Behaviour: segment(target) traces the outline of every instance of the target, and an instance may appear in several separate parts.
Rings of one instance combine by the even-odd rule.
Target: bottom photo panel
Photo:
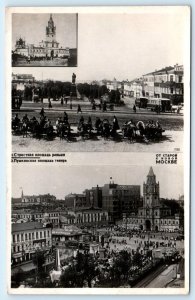
[[[15,164],[12,168],[12,179],[11,206],[9,220],[9,279],[10,292],[23,293],[30,293],[39,288],[39,292],[49,289],[52,293],[65,292],[72,289],[83,288],[89,290],[108,289],[112,295],[113,288],[129,293],[136,289],[165,289],[177,293],[186,287],[185,265],[188,247],[185,243],[184,228],[184,212],[186,208],[184,204],[184,175],[182,166],[174,165],[142,165],[136,165],[114,166],[110,165],[96,166],[48,166],[42,165],[28,166],[28,174],[25,166]]]

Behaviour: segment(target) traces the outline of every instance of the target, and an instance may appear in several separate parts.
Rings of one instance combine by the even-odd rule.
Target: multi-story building
[[[156,177],[153,171],[152,167],[151,167],[147,176],[146,184],[144,181],[143,188],[143,206],[138,209],[138,213],[128,217],[124,217],[123,222],[128,229],[137,229],[151,231],[171,231],[178,230],[183,228],[183,214],[179,212],[174,214],[169,206],[161,201],[160,200],[160,186],[159,182],[156,182]]]
[[[54,227],[58,226],[59,224],[60,211],[53,211],[43,212],[39,211],[23,210],[13,210],[12,213],[12,223],[22,223],[34,221],[40,222],[44,224],[51,224],[53,228]]]
[[[108,211],[109,216],[109,220],[110,222],[114,222],[118,220],[122,217],[123,213],[125,213],[129,215],[131,213],[137,213],[139,207],[142,205],[140,195],[140,186],[138,185],[120,185],[113,183],[115,182],[110,182],[109,184],[105,184],[101,189],[102,189],[102,208],[107,211]]]
[[[23,91],[24,91],[26,86],[31,86],[35,84],[35,78],[31,75],[33,74],[13,74],[12,72],[12,89]]]
[[[108,90],[110,91],[113,90],[118,90],[116,89],[120,90],[122,86],[122,83],[121,82],[116,80],[116,78],[114,78],[113,81],[107,81],[106,85]]]
[[[12,206],[13,210],[15,207],[22,207],[27,208],[33,205],[34,206],[46,206],[46,207],[54,204],[55,202],[56,204],[56,197],[52,195],[48,194],[40,195],[24,195],[22,190],[21,198],[17,198],[17,199],[12,198]]]
[[[64,213],[61,214],[60,219],[60,226],[62,227],[66,225],[75,224],[78,226],[96,226],[107,225],[109,220],[108,213],[107,211],[100,208],[90,207],[88,208],[79,208],[72,210],[68,210],[68,212]]]
[[[171,100],[172,104],[177,104],[183,102],[183,96],[184,92],[183,87],[183,75],[184,71],[183,69],[183,65],[176,64],[174,67],[171,66],[160,69],[153,72],[148,73],[139,78],[135,79],[131,81],[125,80],[127,81],[120,82],[115,79],[112,81],[107,81],[107,88],[110,90],[114,90],[119,89],[120,92],[125,96],[138,98],[143,96],[152,97],[167,98]]]
[[[126,82],[124,84],[124,95],[126,96],[138,98],[144,95],[144,85],[143,78],[139,78],[132,81],[128,82]]]
[[[41,204],[46,205],[48,203],[56,201],[56,197],[52,195],[48,194],[40,195],[36,196],[38,195],[27,196],[23,195],[23,191],[22,193],[21,201],[22,203]]]
[[[20,38],[16,41],[15,48],[13,52],[14,54],[18,54],[26,57],[30,57],[51,58],[58,57],[69,58],[70,56],[70,49],[67,47],[60,47],[59,42],[57,42],[56,37],[56,27],[53,20],[52,14],[50,14],[50,18],[49,19],[48,24],[46,27],[45,39],[40,42],[39,41],[39,45],[30,44],[26,43],[25,39]]]
[[[98,184],[96,187],[92,187],[91,189],[87,189],[83,192],[86,197],[87,201],[90,205],[90,206],[95,207],[102,208],[102,190],[100,186],[99,188]]]
[[[167,98],[171,100],[173,104],[181,102],[183,102],[183,66],[177,64],[173,67],[171,66],[143,75],[144,85],[144,96],[157,97]]]
[[[68,208],[75,208],[86,207],[90,206],[90,204],[89,199],[87,199],[85,194],[81,194],[71,193],[66,196],[65,197],[65,206]]]
[[[82,241],[83,234],[82,230],[77,227],[78,226],[72,225],[64,225],[63,228],[60,228],[52,229],[52,244],[55,246],[65,245],[65,242],[70,241]]]
[[[133,213],[137,213],[138,209],[142,204],[140,196],[140,186],[130,185],[122,185],[114,184],[114,182],[110,182],[110,184],[106,184],[102,187],[97,186],[90,189],[86,189],[84,192],[88,201],[92,207],[98,207],[103,209],[108,212],[109,216],[109,221],[114,222],[119,219],[120,219],[123,213],[127,213],[128,214]]]
[[[52,244],[51,232],[51,228],[47,228],[43,226],[44,225],[38,222],[26,222],[28,223],[12,224],[12,242],[11,246],[12,264],[15,264],[31,260],[37,249],[45,250],[49,250],[51,248]]]

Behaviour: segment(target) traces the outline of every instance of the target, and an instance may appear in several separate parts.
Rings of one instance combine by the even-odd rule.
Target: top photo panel
[[[77,14],[66,13],[62,14],[58,13],[14,13],[12,16],[12,67],[77,67],[77,18]]]

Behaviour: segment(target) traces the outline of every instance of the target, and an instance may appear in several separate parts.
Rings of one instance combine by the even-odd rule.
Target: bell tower
[[[47,41],[51,42],[55,42],[56,40],[56,26],[54,26],[54,22],[52,16],[52,14],[50,14],[50,18],[48,22],[48,26],[46,26],[46,37]]]
[[[148,172],[146,183],[144,181],[143,188],[143,206],[148,208],[152,208],[158,206],[159,204],[159,181],[157,184],[156,180],[156,176],[153,171],[152,167],[150,167],[149,174]]]

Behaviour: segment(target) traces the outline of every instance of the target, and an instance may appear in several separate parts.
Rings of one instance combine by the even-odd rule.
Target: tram
[[[135,105],[140,108],[150,109],[151,111],[155,111],[160,108],[160,111],[164,112],[169,111],[171,111],[171,100],[167,98],[153,98],[145,97],[141,97],[135,100]]]
[[[162,112],[171,111],[171,100],[167,98],[149,98],[147,104],[147,109],[152,109],[150,110],[154,111],[159,107]]]

